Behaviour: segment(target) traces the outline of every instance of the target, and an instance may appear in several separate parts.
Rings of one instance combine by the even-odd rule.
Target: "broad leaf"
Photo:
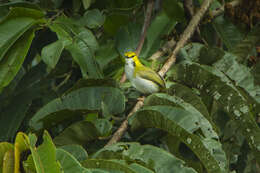
[[[254,150],[258,160],[260,159],[260,135],[260,130],[258,126],[255,121],[251,111],[251,107],[253,108],[257,105],[251,105],[232,84],[232,82],[222,73],[216,69],[211,67],[194,63],[188,62],[184,62],[173,69],[174,72],[171,75],[173,80],[178,81],[186,85],[191,86],[198,89],[202,92],[206,93],[208,97],[212,97],[218,103],[223,106],[224,110],[228,112],[231,119],[236,122],[242,132],[247,139],[250,146]]]
[[[35,129],[40,129],[44,127],[48,127],[56,123],[68,118],[72,117],[76,115],[81,115],[89,111],[97,110],[101,110],[101,103],[104,102],[108,107],[109,112],[112,114],[116,114],[120,113],[124,110],[125,104],[125,100],[124,96],[119,89],[110,87],[86,87],[82,88],[72,91],[65,95],[50,102],[39,110],[33,117],[30,122],[30,125]]]
[[[85,12],[83,18],[85,21],[87,27],[92,29],[93,28],[101,27],[104,23],[105,19],[104,15],[97,9],[92,9],[94,10],[89,10]]]
[[[177,108],[170,106],[146,106],[141,110],[140,110],[133,116],[131,125],[136,128],[136,126],[148,128],[152,127],[161,129],[167,132],[172,135],[177,137],[191,149],[196,155],[204,165],[208,172],[217,173],[222,172],[226,172],[227,160],[224,152],[221,147],[221,143],[214,139],[210,138],[205,138],[201,136],[194,134],[198,129],[200,121],[199,117],[198,117],[191,113],[187,111]]]
[[[183,161],[175,157],[169,153],[162,149],[149,145],[141,145],[137,143],[124,143],[120,142],[110,146],[106,146],[106,147],[100,150],[93,155],[93,158],[106,159],[125,159],[129,163],[135,163],[137,162],[143,165],[151,170],[153,170],[157,173],[162,173],[173,172],[177,171],[181,173],[181,172],[192,173],[196,172],[191,168],[185,167]]]
[[[11,144],[7,142],[1,142],[0,145],[0,168],[4,167],[3,166],[3,162],[6,152],[11,151],[12,151],[13,156],[14,158],[14,148],[13,144]],[[0,169],[0,173],[3,173],[3,171],[4,170]],[[14,160],[13,161],[14,163]]]

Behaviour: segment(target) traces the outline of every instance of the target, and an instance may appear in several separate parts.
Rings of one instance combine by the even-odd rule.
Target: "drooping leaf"
[[[131,123],[134,128],[141,127],[149,128],[152,127],[161,129],[165,131],[174,136],[176,136],[192,150],[200,160],[205,167],[209,172],[225,172],[226,170],[227,162],[225,154],[221,147],[221,143],[214,139],[210,138],[205,138],[201,136],[194,134],[198,128],[199,122],[200,124],[200,119],[193,114],[189,112],[182,109],[169,106],[145,106],[143,109],[138,111],[133,117]]]
[[[149,169],[153,170],[157,173],[165,173],[170,171],[173,172],[177,171],[181,173],[182,172],[192,173],[196,172],[191,168],[185,167],[183,161],[175,157],[169,153],[164,150],[154,146],[148,145],[141,145],[138,143],[126,143],[120,142],[110,146],[106,146],[106,147],[100,150],[93,155],[93,158],[104,159],[125,159],[129,163],[135,163],[137,162]]]
[[[138,173],[133,169],[129,167],[130,166],[117,162],[119,161],[114,160],[110,160],[94,159],[89,159],[82,162],[82,165],[87,168],[101,168],[110,171],[117,171],[115,170],[121,171],[125,173]]]
[[[135,50],[137,47],[141,33],[141,26],[137,24],[128,24],[128,25],[121,28],[120,29],[117,33],[116,36],[116,47],[119,53],[123,56],[125,52],[130,51],[135,51]]]
[[[92,9],[94,10],[89,10],[85,12],[83,18],[85,21],[87,27],[92,29],[95,28],[101,27],[104,23],[105,19],[104,15],[97,9]]]
[[[64,48],[64,43],[60,40],[58,40],[44,47],[42,50],[41,56],[43,61],[49,66],[52,68],[56,68],[55,67],[59,59]]]
[[[173,19],[179,22],[181,22],[185,20],[184,10],[182,6],[179,4],[177,0],[164,0],[162,4],[164,10],[167,15],[168,16]]]
[[[58,122],[62,121],[67,118],[72,117],[76,115],[81,115],[88,111],[99,110],[101,109],[101,105],[102,101],[108,106],[109,110],[112,114],[116,114],[120,113],[124,110],[125,104],[125,100],[124,96],[119,89],[110,87],[87,87],[81,88],[73,91],[65,95],[60,98],[55,99],[40,109],[33,117],[30,122],[30,126],[38,130],[44,127],[48,127],[57,123]]]
[[[200,128],[202,132],[203,136],[204,136],[207,138],[212,138],[219,139],[218,135],[217,134],[213,129],[213,127],[209,121],[192,105],[187,102],[185,102],[182,98],[175,96],[171,96],[167,94],[157,93],[155,94],[153,94],[146,98],[145,103],[145,105],[150,106],[162,105],[166,105],[180,107],[189,112],[195,116],[196,116],[198,120],[197,124],[197,128]]]
[[[242,96],[238,89],[232,85],[232,82],[222,73],[218,70],[214,68],[207,66],[189,62],[184,62],[173,69],[174,71],[171,75],[173,80],[180,82],[186,85],[191,86],[198,89],[202,92],[205,92],[208,97],[212,97],[218,103],[223,106],[224,110],[228,112],[228,114],[233,121],[235,121],[246,138],[250,146],[255,152],[256,157],[259,161],[260,157],[260,135],[259,137],[260,130],[255,121],[250,108],[253,108],[257,105],[250,105],[246,98]]]
[[[26,31],[36,23],[39,18],[43,17],[44,14],[41,11],[33,9],[18,7],[16,7],[11,9],[8,15],[1,21],[0,22],[0,39],[1,37],[0,46],[0,61],[2,60],[9,49],[12,49],[12,51],[15,51],[15,49],[10,47],[26,32]],[[10,56],[11,55],[9,55],[5,57],[5,59]],[[29,39],[28,42],[30,43]]]
[[[104,24],[104,31],[110,35],[114,36],[116,34],[120,27],[127,24],[129,20],[129,16],[125,14],[118,14],[114,13],[116,14],[111,14],[106,17]]]
[[[58,147],[68,152],[76,158],[79,162],[87,159],[88,157],[88,155],[86,151],[82,146],[73,144],[71,145],[64,145],[60,147]]]
[[[85,169],[87,168],[82,167],[79,161],[68,152],[62,149],[58,148],[57,150],[56,148],[56,157],[60,164],[62,168],[62,172],[66,173],[77,172],[87,173],[91,172]]]
[[[73,144],[84,145],[88,142],[92,140],[96,139],[101,135],[97,129],[94,124],[87,121],[81,121],[73,124],[64,130],[64,131],[54,138],[54,143],[59,146],[64,145],[69,145]]]
[[[217,17],[213,20],[213,26],[218,35],[224,43],[228,50],[232,50],[243,38],[243,33],[229,20],[222,15]]]
[[[166,35],[170,33],[173,29],[177,23],[177,21],[168,17],[164,12],[162,12],[158,14],[151,24],[147,31],[146,42],[140,55],[142,57],[147,58],[150,56],[161,47],[163,42],[162,37],[164,35]],[[140,36],[137,37],[140,38]]]
[[[3,60],[1,61],[0,62],[0,88],[3,88],[8,85],[15,76],[21,67],[22,64],[24,60],[31,45],[31,43],[34,37],[34,31],[30,30],[29,30],[18,40],[16,42],[10,49],[6,54]]]

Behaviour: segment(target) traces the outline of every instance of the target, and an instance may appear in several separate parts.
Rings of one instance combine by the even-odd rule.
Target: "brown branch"
[[[212,18],[214,18],[224,13],[225,9],[225,6],[228,6],[226,5],[234,7],[240,4],[240,0],[234,0],[234,1],[227,3],[218,9],[214,10],[211,12]]]
[[[176,60],[176,56],[181,48],[183,47],[190,38],[194,32],[199,23],[203,16],[205,14],[213,0],[204,0],[198,12],[194,15],[189,24],[181,36],[174,50],[167,61],[166,62],[163,66],[159,73],[162,76],[166,75],[165,74],[175,62]]]
[[[173,38],[171,39],[164,44],[162,48],[159,48],[161,49],[157,51],[148,59],[152,60],[155,60],[159,58],[168,53],[171,53],[173,48],[174,47],[176,43],[174,39]]]
[[[185,44],[192,35],[194,32],[201,19],[209,7],[209,6],[213,0],[204,0],[199,11],[194,15],[188,26],[182,35],[174,50],[167,61],[162,68],[159,73],[162,76],[166,75],[165,74],[176,60],[176,56],[179,51]],[[143,106],[143,101],[138,101],[135,106],[129,114],[128,114],[127,118],[121,125],[113,135],[113,136],[110,140],[106,145],[107,146],[115,143],[119,141],[127,129],[128,125],[128,119],[139,109]]]
[[[154,0],[149,0],[147,6],[147,8],[145,16],[144,23],[143,25],[141,34],[139,42],[135,52],[136,52],[136,53],[138,57],[141,51],[146,37],[146,33],[148,28],[150,24],[152,13],[153,8],[154,4]],[[120,83],[124,83],[126,80],[125,72],[120,80]]]
[[[153,0],[149,0],[147,6],[146,14],[145,17],[143,26],[141,35],[138,46],[137,45],[136,52],[136,53],[138,57],[142,49],[146,36],[146,34],[148,27],[150,24],[152,13],[153,8],[154,4],[154,1]]]

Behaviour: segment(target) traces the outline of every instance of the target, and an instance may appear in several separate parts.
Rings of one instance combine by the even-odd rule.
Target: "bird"
[[[134,88],[144,94],[149,94],[158,92],[165,88],[165,83],[163,78],[153,70],[150,68],[143,65],[138,58],[137,54],[134,52],[129,51],[131,52],[127,52],[124,54],[125,58],[125,71],[126,77],[130,82]]]

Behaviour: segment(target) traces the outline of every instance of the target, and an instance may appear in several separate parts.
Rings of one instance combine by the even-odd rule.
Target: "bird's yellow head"
[[[129,51],[131,52],[127,52],[123,55],[125,55],[126,61],[134,61],[135,65],[137,66],[141,66],[142,65],[138,58],[138,57],[135,52],[133,52]]]

